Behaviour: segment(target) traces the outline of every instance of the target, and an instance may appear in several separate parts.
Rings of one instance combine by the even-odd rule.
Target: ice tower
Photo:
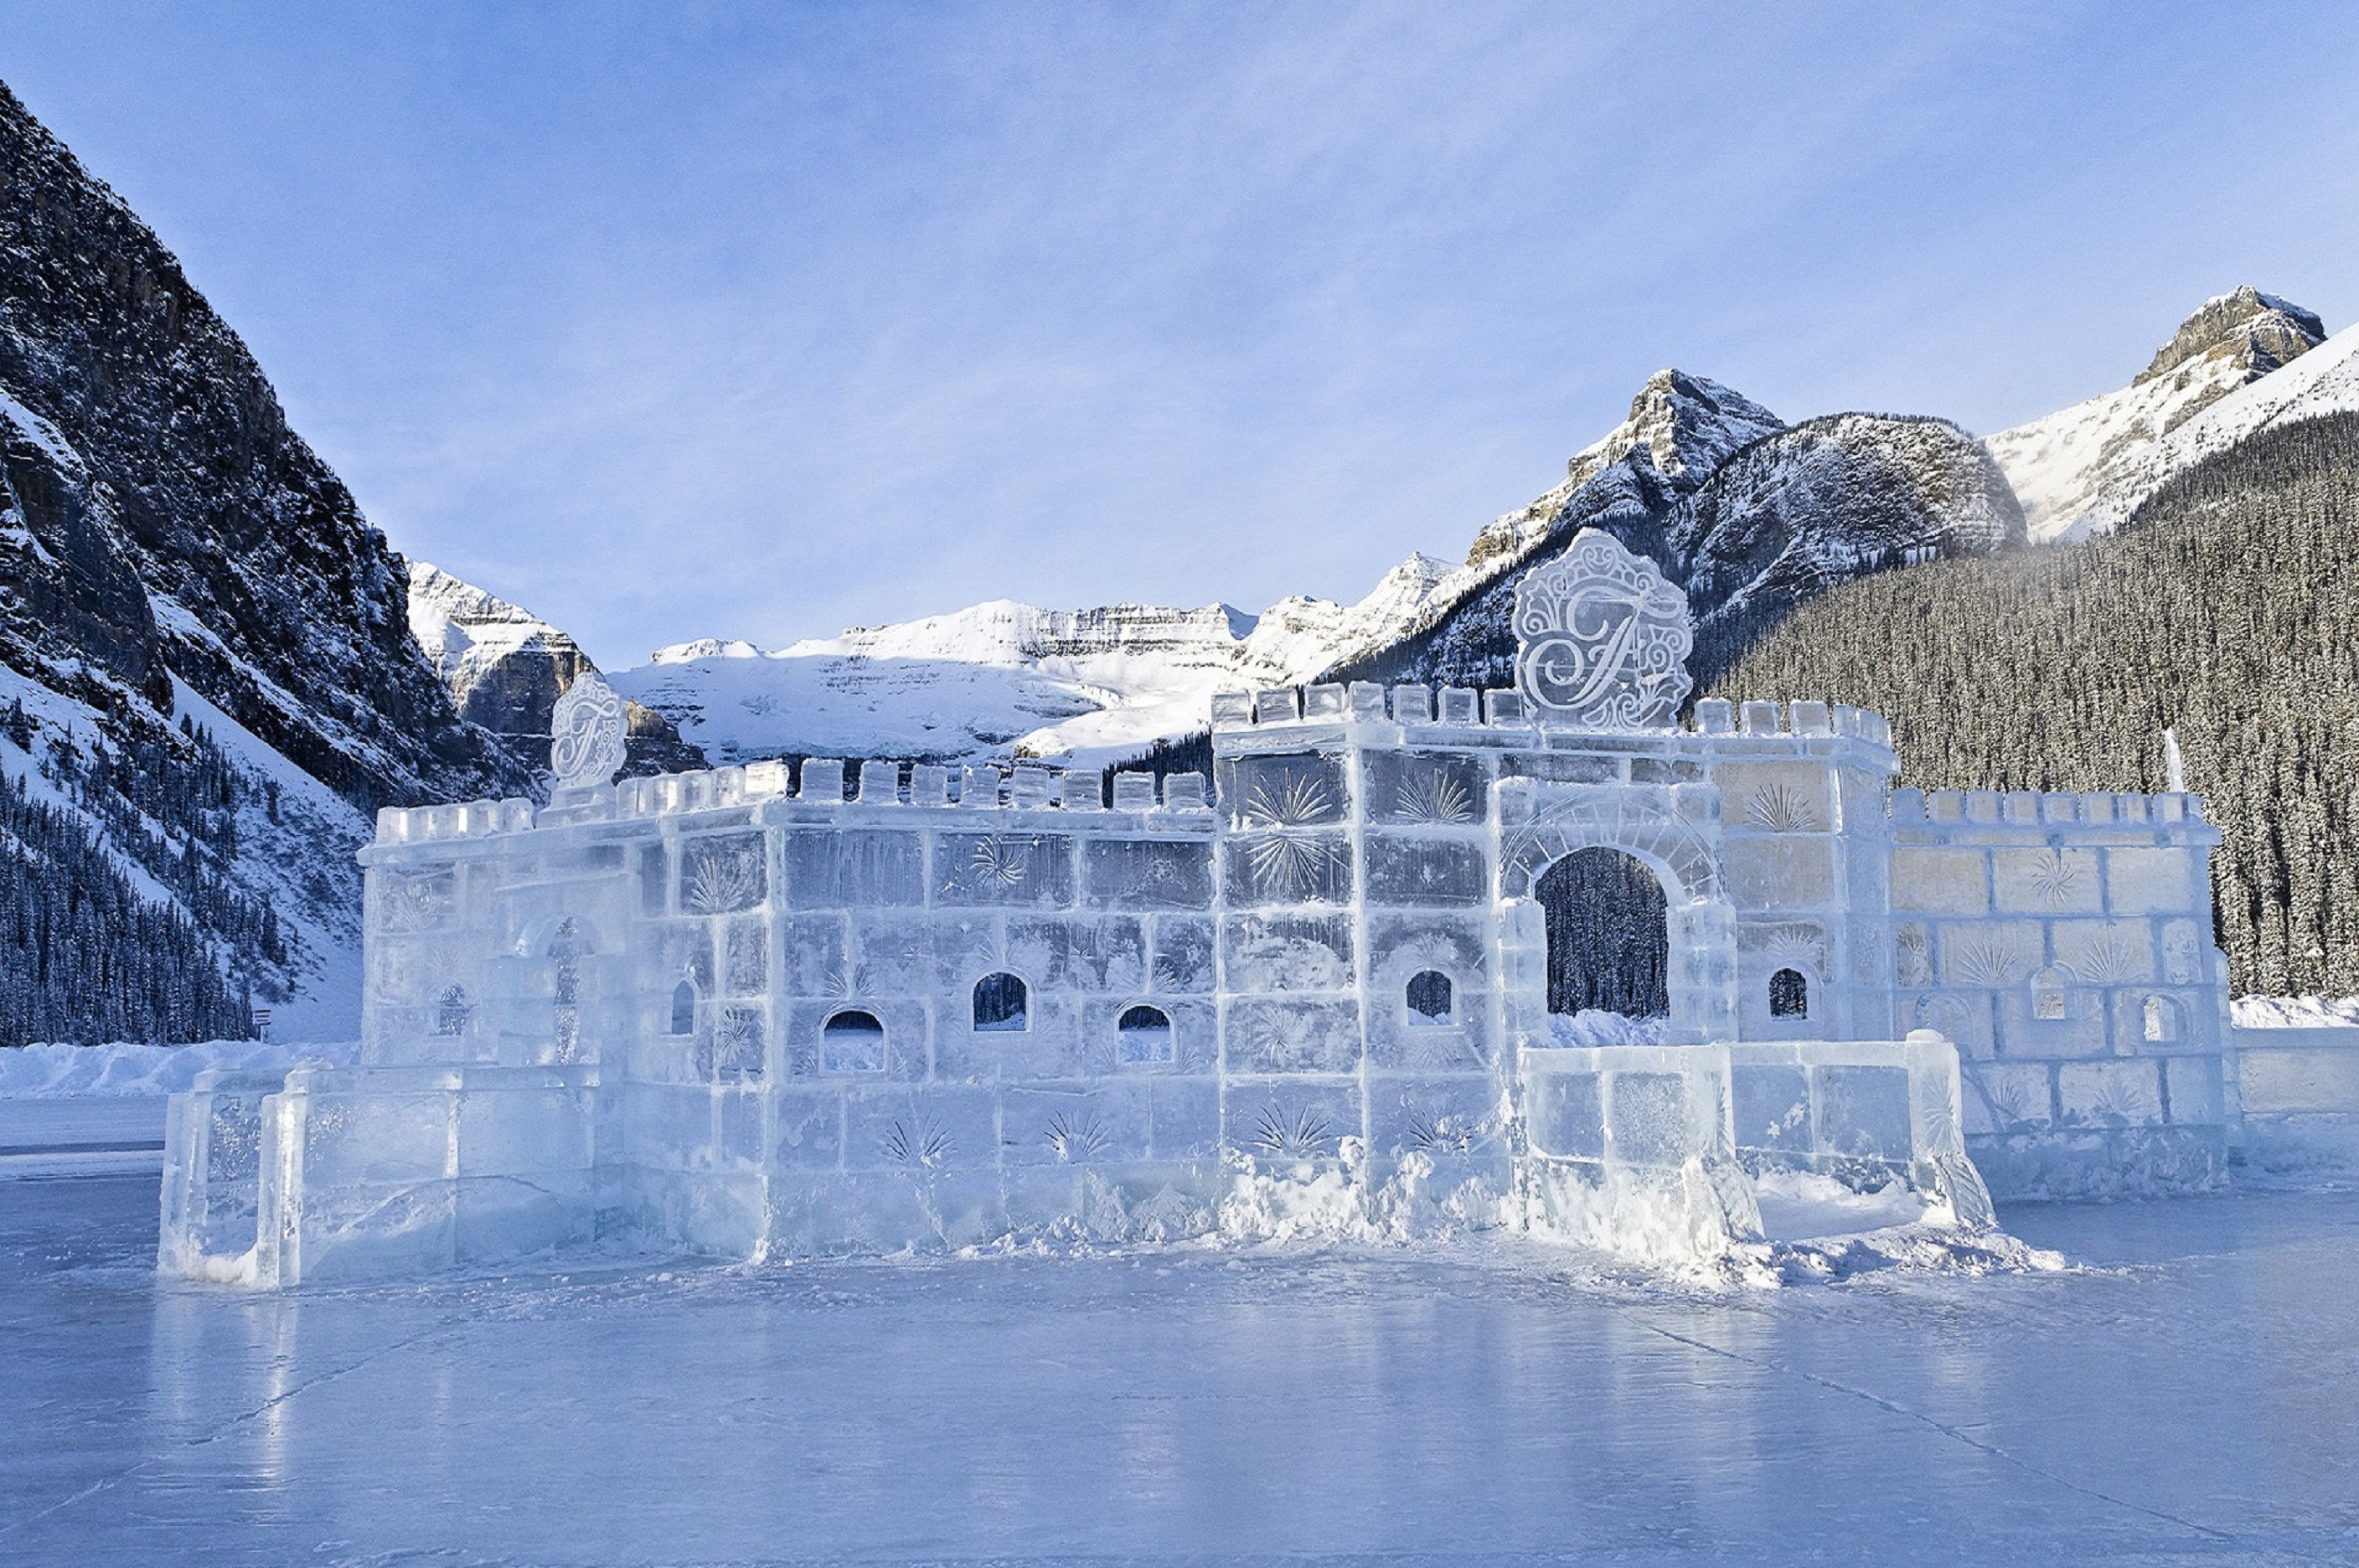
[[[367,866],[363,1064],[207,1078],[174,1104],[161,1250],[168,1269],[272,1284],[471,1264],[591,1240],[722,1257],[962,1246],[1038,1234],[1122,1241],[1292,1223],[1535,1227],[1639,1252],[1713,1250],[1757,1225],[1750,1178],[1777,1166],[1911,1183],[1971,1225],[1990,1217],[1980,1165],[2004,1194],[2216,1181],[2237,1120],[2221,1073],[2225,966],[2210,942],[2206,859],[2216,836],[2189,796],[1928,796],[1889,789],[1896,765],[1882,719],[1825,703],[1686,703],[1687,606],[1650,562],[1592,530],[1519,587],[1515,691],[1310,685],[1214,699],[1214,777],[984,768],[806,760],[622,781],[622,705],[594,675],[578,680],[557,709],[551,798],[383,811]]]

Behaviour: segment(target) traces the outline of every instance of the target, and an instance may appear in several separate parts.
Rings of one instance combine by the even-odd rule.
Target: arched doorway
[[[1546,916],[1549,1012],[1568,1014],[1597,1009],[1639,1018],[1668,1016],[1669,925],[1667,894],[1656,874],[1634,856],[1612,848],[1592,847],[1574,852],[1556,863],[1534,883],[1533,891]]]

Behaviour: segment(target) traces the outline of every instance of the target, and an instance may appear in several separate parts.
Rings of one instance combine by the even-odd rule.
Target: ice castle
[[[1885,721],[1841,705],[1688,701],[1686,603],[1648,561],[1592,530],[1520,585],[1515,691],[1311,685],[1215,699],[1212,777],[1071,771],[805,760],[614,782],[624,758],[621,702],[587,676],[559,704],[551,798],[385,811],[367,851],[364,1032],[360,1066],[208,1075],[172,1108],[160,1252],[167,1270],[265,1284],[396,1274],[580,1245],[734,1258],[967,1246],[1009,1236],[1166,1239],[1316,1212],[1378,1224],[1527,1227],[1632,1250],[1715,1248],[1756,1235],[1755,1176],[1799,1167],[1862,1186],[1900,1180],[1973,1226],[2000,1196],[2205,1186],[2221,1178],[2239,1118],[2223,1068],[2226,966],[2212,942],[2207,859],[2217,838],[2192,797],[1899,791]]]

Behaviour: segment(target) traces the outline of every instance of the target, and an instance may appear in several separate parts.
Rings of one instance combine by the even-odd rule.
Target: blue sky
[[[1481,523],[1546,488],[1662,365],[1719,377],[1789,419],[1847,408],[1941,413],[1984,432],[2124,383],[2200,299],[2246,280],[2310,305],[2335,329],[2359,316],[2359,8],[2322,5],[1325,6],[118,5],[0,3],[0,78],[148,220],[265,365],[292,418],[399,547],[535,608],[617,668],[671,640],[728,635],[770,644],[1006,595],[1054,605],[1356,596],[1410,550],[1458,556]]]

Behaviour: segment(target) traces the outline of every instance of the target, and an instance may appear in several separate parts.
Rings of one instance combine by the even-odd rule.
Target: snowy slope
[[[2246,286],[2207,301],[2190,315],[2131,385],[1987,438],[1985,444],[2023,505],[2029,536],[2035,542],[2080,538],[2108,528],[2128,514],[2118,498],[2150,474],[2158,450],[2173,432],[2237,390],[2272,375],[2323,341],[2323,326],[2314,313]]]
[[[2359,411],[2359,325],[2344,329],[2283,368],[2236,389],[2178,428],[2165,439],[2137,454],[2092,503],[2080,520],[2078,534],[2101,533],[2119,526],[2169,481],[2206,458],[2228,450],[2264,430],[2332,413]]]
[[[1157,738],[1201,728],[1214,691],[1310,680],[1341,659],[1397,636],[1417,615],[1447,567],[1413,555],[1354,605],[1289,597],[1256,618],[1221,604],[1190,609],[1125,604],[1068,613],[1000,600],[913,622],[853,630],[766,653],[744,641],[702,640],[659,649],[650,664],[609,677],[621,692],[676,723],[681,737],[719,763],[780,755],[911,756],[951,761],[1027,754],[1099,765],[1134,756]]]

